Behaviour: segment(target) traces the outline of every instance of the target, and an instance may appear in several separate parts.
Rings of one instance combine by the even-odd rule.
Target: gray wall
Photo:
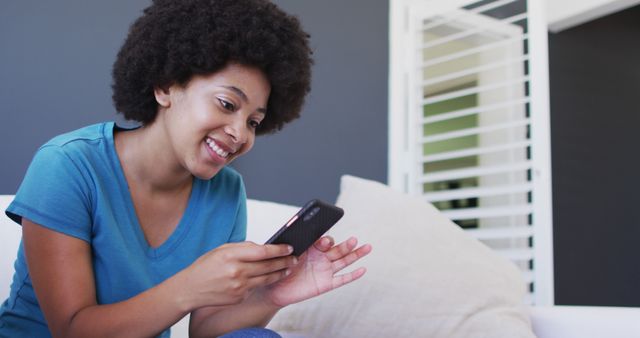
[[[259,138],[253,150],[233,165],[244,175],[249,197],[298,204],[316,196],[333,202],[337,196],[340,175],[348,173],[386,182],[387,168],[388,1],[384,0],[320,1],[279,0],[275,2],[287,11],[299,16],[306,30],[310,33],[315,55],[313,86],[301,119],[288,126],[279,134]],[[0,153],[4,159],[0,169],[0,194],[14,194],[36,149],[53,136],[91,123],[117,119],[111,102],[110,75],[112,63],[130,24],[147,4],[148,0],[125,0],[115,1],[77,0],[45,1],[24,0],[4,2],[0,14]]]
[[[640,172],[640,107],[638,100],[640,85],[640,5],[622,12],[549,36],[551,101],[552,159],[553,186],[555,271],[556,298],[557,304],[640,306],[640,270],[638,260],[640,256],[640,210],[639,206]]]
[[[23,0],[3,2],[0,12],[0,154],[2,161],[0,168],[0,194],[14,194],[34,153],[39,146],[55,135],[97,122],[116,119],[111,102],[110,75],[111,67],[118,49],[124,38],[129,25],[140,13],[147,1],[96,1],[74,0],[54,1]]]

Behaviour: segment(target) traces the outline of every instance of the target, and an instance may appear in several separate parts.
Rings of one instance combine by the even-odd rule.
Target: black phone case
[[[303,253],[317,240],[342,218],[344,211],[340,208],[331,204],[315,199],[309,202],[264,244],[289,244],[294,248],[293,255],[299,256]]]

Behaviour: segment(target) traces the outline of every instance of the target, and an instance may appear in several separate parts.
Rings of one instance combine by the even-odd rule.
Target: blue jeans
[[[247,328],[245,329],[238,330],[231,332],[219,337],[220,338],[283,338],[279,334],[271,330],[263,328]]]

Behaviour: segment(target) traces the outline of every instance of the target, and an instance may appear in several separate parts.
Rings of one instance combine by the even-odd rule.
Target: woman
[[[140,128],[124,129],[112,123],[96,124],[52,139],[38,150],[6,215],[23,225],[23,242],[19,251],[10,297],[0,308],[0,337],[130,337],[169,336],[168,328],[189,313],[191,337],[247,334],[269,337],[278,335],[263,328],[280,308],[319,295],[357,279],[365,273],[364,267],[341,275],[337,273],[370,252],[369,244],[358,248],[355,237],[335,246],[330,237],[322,238],[297,260],[287,245],[260,245],[244,241],[246,230],[246,200],[242,179],[226,165],[252,148],[256,135],[274,132],[298,116],[310,83],[311,54],[307,34],[302,31],[298,21],[265,0],[156,0],[133,25],[112,70],[115,107],[128,119],[140,122]]]

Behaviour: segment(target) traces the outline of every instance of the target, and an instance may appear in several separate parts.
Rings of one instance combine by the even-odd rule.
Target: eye
[[[235,105],[223,99],[219,98],[218,99],[218,100],[221,105],[225,110],[232,111],[232,112],[235,111]]]
[[[253,129],[257,129],[259,127],[260,123],[260,121],[254,120],[250,120],[249,122],[249,126]]]

